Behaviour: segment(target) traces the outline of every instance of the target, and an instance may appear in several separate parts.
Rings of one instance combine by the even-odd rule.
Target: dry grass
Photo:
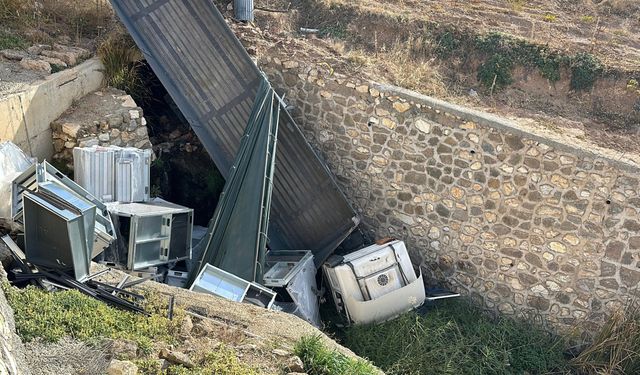
[[[333,49],[338,53],[343,55],[352,66],[353,71],[367,70],[372,72],[374,76],[384,76],[393,84],[426,94],[445,98],[450,96],[449,91],[444,78],[436,65],[435,59],[427,60],[416,54],[416,48],[421,42],[411,36],[407,41],[397,41],[389,48],[381,47],[376,52],[372,53],[356,47],[347,51],[344,42],[333,42]]]
[[[572,367],[582,374],[592,375],[607,374],[640,374],[640,302],[634,299],[623,309],[614,313],[589,346],[570,362]]]
[[[48,43],[60,36],[72,37],[77,44],[84,38],[98,38],[105,34],[113,20],[113,13],[108,0],[47,0],[35,1],[13,0],[0,0],[0,21],[3,27],[11,29],[33,43]]]

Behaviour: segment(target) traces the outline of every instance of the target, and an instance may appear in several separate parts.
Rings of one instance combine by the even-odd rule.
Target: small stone
[[[515,311],[515,310],[511,304],[507,303],[502,303],[498,305],[498,309],[501,313],[510,315],[514,313]]]
[[[451,195],[454,199],[459,200],[463,198],[465,194],[464,190],[458,187],[452,187],[450,193],[451,191]]]
[[[20,65],[25,69],[36,71],[48,74],[52,73],[51,72],[51,65],[47,62],[42,60],[38,60],[30,58],[24,58],[20,61]]]
[[[563,237],[563,240],[571,245],[575,246],[579,244],[580,240],[578,237],[572,234],[568,234]]]
[[[191,317],[187,315],[183,320],[181,323],[180,330],[180,335],[184,336],[188,336],[190,335],[193,328],[193,323]]]
[[[102,142],[108,142],[110,140],[110,136],[109,133],[102,133],[98,135],[98,140]]]
[[[408,103],[398,102],[394,102],[393,104],[393,108],[397,111],[401,113],[403,113],[407,111],[411,108],[411,105]]]
[[[14,50],[10,49],[6,49],[1,51],[0,50],[0,54],[6,59],[16,61],[20,61],[27,56],[26,55],[23,51]]]
[[[129,113],[130,119],[139,119],[140,117],[140,112],[137,110],[129,110]]]
[[[138,367],[134,363],[127,361],[122,361],[114,359],[110,363],[106,371],[107,375],[136,375],[138,372]]]
[[[362,86],[358,86],[354,89],[357,89],[355,90],[361,93],[367,93],[369,91],[369,87],[366,85],[360,85]]]
[[[624,285],[630,288],[637,287],[640,282],[640,271],[624,267],[621,267],[619,272],[620,274],[620,279]]]
[[[139,137],[147,137],[148,133],[147,128],[142,126],[135,130],[136,135]]]
[[[370,95],[373,97],[378,97],[380,94],[379,90],[378,90],[374,88],[370,88],[369,91]]]
[[[428,122],[422,119],[418,119],[415,123],[416,128],[420,131],[427,134],[431,132],[431,123]]]
[[[554,251],[558,253],[565,253],[567,249],[565,245],[559,242],[555,241],[549,243],[549,248]]]
[[[286,364],[286,367],[289,372],[304,372],[304,365],[301,359],[297,356],[293,356],[288,359],[288,360]]]
[[[62,124],[62,132],[67,135],[73,138],[77,138],[78,134],[81,129],[82,128],[80,124],[67,122],[67,123]]]
[[[138,346],[135,342],[130,340],[121,339],[111,341],[111,346],[110,351],[113,357],[120,359],[129,360],[135,359],[137,356]]]
[[[43,50],[41,53],[42,56],[50,57],[64,61],[68,66],[73,66],[77,64],[77,57],[74,53],[70,52],[53,51],[47,50]]]
[[[282,64],[283,68],[288,69],[298,68],[299,64],[297,61],[290,60],[288,61],[284,61]]]
[[[124,96],[118,97],[123,101],[121,105],[124,107],[131,108],[137,107],[137,105],[134,100],[130,95],[126,95]]]
[[[32,55],[39,55],[45,48],[45,46],[43,45],[36,44],[38,45],[34,45],[27,48],[27,53],[28,53]],[[46,47],[50,47],[48,46],[46,46]]]
[[[290,355],[291,354],[287,351],[282,349],[274,349],[272,352],[274,355],[282,357],[286,357]]]
[[[64,147],[67,149],[73,149],[76,145],[76,143],[71,141],[68,141],[64,143]]]
[[[172,363],[182,365],[188,368],[192,368],[196,366],[193,361],[185,354],[177,351],[173,351],[165,348],[161,350],[159,354],[159,358],[164,359]]]
[[[110,127],[116,127],[122,124],[123,122],[123,117],[120,115],[112,115],[114,114],[106,116],[106,120]]]
[[[394,121],[387,118],[382,118],[382,125],[391,130],[395,129],[397,125]]]
[[[48,62],[52,68],[53,69],[54,67],[57,71],[62,70],[67,68],[68,66],[65,62],[59,59],[48,57],[42,56],[44,57],[41,57],[42,60]]]
[[[100,143],[99,142],[97,138],[89,137],[90,138],[86,138],[79,141],[79,147],[91,147],[96,146]]]

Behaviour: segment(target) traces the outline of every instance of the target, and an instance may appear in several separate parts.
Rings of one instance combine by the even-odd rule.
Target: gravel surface
[[[0,97],[21,91],[26,85],[45,78],[44,74],[24,69],[17,63],[5,61],[0,61]]]

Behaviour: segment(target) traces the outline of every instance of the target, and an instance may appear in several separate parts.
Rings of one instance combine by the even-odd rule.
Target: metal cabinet
[[[25,250],[26,258],[34,264],[53,269],[58,269],[72,274],[77,280],[81,281],[88,277],[93,245],[93,239],[96,211],[96,206],[90,202],[63,187],[51,182],[45,182],[40,184],[37,192],[23,192],[23,207]]]
[[[110,214],[118,216],[119,230],[125,241],[127,256],[127,269],[136,270],[191,258],[191,243],[193,220],[193,209],[181,206],[156,198],[150,202],[140,203],[111,203],[107,204]]]

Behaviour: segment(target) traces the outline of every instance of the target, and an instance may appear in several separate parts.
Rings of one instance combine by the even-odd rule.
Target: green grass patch
[[[64,337],[69,337],[88,342],[94,342],[102,338],[134,340],[143,352],[150,352],[152,342],[159,341],[174,343],[184,313],[179,309],[175,309],[173,321],[166,318],[166,301],[150,295],[146,299],[145,307],[151,315],[147,316],[113,308],[104,303],[73,290],[56,292],[47,292],[31,286],[21,290],[4,283],[3,287],[9,303],[15,312],[16,330],[25,342],[38,338],[54,343]]]
[[[563,354],[564,342],[553,336],[530,324],[503,317],[493,319],[464,300],[440,302],[437,307],[423,315],[414,312],[406,314],[392,321],[377,325],[354,326],[341,333],[345,345],[361,356],[369,359],[389,375],[460,374],[478,375],[483,374],[544,374],[565,369],[566,361]]]
[[[294,352],[303,362],[306,373],[310,375],[341,375],[345,374],[354,375],[363,375],[376,374],[377,370],[372,365],[365,361],[351,358],[335,350],[330,349],[324,344],[319,336],[308,336],[300,339],[296,344],[294,348]]]
[[[24,49],[28,47],[27,41],[23,38],[19,36],[12,33],[6,31],[0,30],[0,50],[5,49]]]

